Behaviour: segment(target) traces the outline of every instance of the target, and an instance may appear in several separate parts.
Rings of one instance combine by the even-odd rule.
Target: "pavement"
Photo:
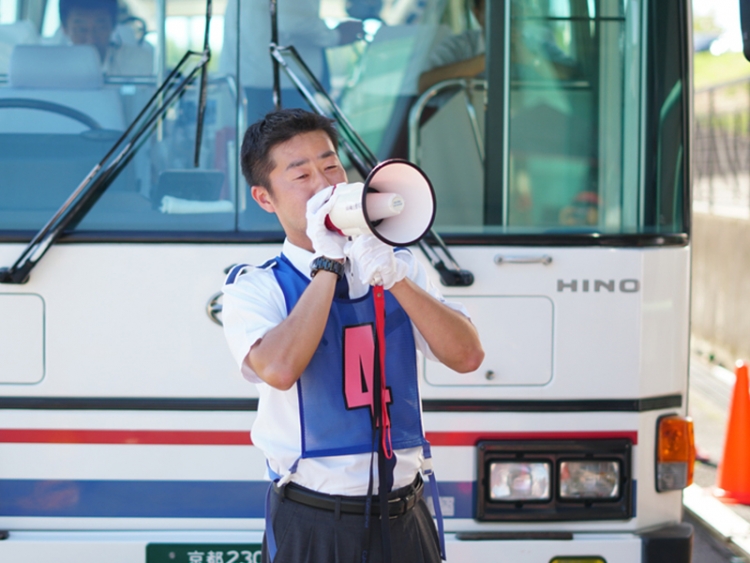
[[[735,378],[733,372],[721,366],[712,364],[708,359],[695,355],[691,358],[688,400],[688,413],[694,419],[696,445],[700,461],[695,465],[694,484],[684,491],[683,500],[687,521],[691,520],[707,529],[715,542],[720,547],[730,550],[734,555],[729,561],[750,563],[750,506],[725,504],[713,497],[717,467],[722,458],[728,414]],[[694,554],[694,563],[701,563],[704,559]]]

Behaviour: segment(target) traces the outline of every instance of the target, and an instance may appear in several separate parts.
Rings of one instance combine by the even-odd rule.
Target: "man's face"
[[[100,55],[103,61],[113,29],[113,25],[111,15],[107,10],[99,9],[92,10],[72,9],[63,25],[66,34],[75,45],[92,45],[96,47]]]
[[[296,245],[312,251],[312,245],[306,234],[306,202],[314,195],[328,186],[347,182],[347,176],[330,139],[324,131],[314,131],[300,134],[285,142],[274,146],[270,151],[269,155],[274,167],[269,176],[271,191],[261,186],[252,186],[251,191],[253,197],[263,209],[276,214],[289,240]]]

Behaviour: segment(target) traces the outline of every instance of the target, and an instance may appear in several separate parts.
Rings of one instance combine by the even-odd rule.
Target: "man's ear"
[[[262,186],[255,185],[250,188],[251,196],[258,204],[262,209],[270,213],[274,213],[275,209],[274,205],[269,193],[268,189]]]

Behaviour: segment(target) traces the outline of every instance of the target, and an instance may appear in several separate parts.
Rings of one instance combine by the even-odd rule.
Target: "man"
[[[427,69],[420,75],[418,83],[419,92],[423,92],[435,84],[447,80],[457,78],[473,78],[481,75],[485,69],[485,44],[484,40],[485,28],[485,0],[469,0],[472,14],[479,25],[478,29],[470,28],[461,33],[447,38],[438,45],[428,58]]]
[[[575,62],[556,45],[550,27],[540,24],[538,20],[543,19],[542,14],[532,10],[528,5],[515,0],[511,3],[512,19],[510,31],[510,73],[512,78],[518,80],[542,80],[553,81],[572,78],[576,73]],[[467,29],[461,33],[449,37],[442,41],[429,56],[425,71],[420,75],[418,83],[419,91],[423,92],[441,81],[459,78],[484,78],[485,67],[486,0],[469,0],[471,12],[479,27]]]
[[[117,0],[60,0],[59,9],[61,25],[64,35],[63,42],[75,45],[91,45],[96,48],[102,63],[102,70],[105,74],[122,76],[149,75],[153,73],[153,56],[148,49],[124,43],[113,34],[117,23],[118,8]]]
[[[276,214],[286,234],[282,255],[269,264],[240,273],[242,266],[231,271],[224,289],[224,325],[228,342],[245,378],[258,384],[260,399],[252,440],[265,454],[271,476],[279,479],[270,492],[263,560],[279,563],[361,561],[363,553],[372,563],[388,559],[388,538],[394,561],[439,562],[440,554],[432,520],[421,496],[422,484],[419,474],[424,443],[416,370],[416,349],[460,372],[476,371],[484,356],[476,331],[460,306],[447,304],[427,280],[425,272],[409,251],[395,251],[368,234],[351,241],[325,228],[325,219],[336,200],[332,186],[348,181],[337,153],[337,135],[328,119],[297,109],[273,111],[246,131],[241,153],[242,168],[254,199],[264,210]],[[379,348],[375,349],[374,282],[385,288],[385,350],[386,384],[377,385]],[[369,495],[379,492],[391,499],[395,510],[389,509]],[[389,510],[388,526],[381,527],[380,510]],[[373,467],[373,450],[379,451],[377,467]]]

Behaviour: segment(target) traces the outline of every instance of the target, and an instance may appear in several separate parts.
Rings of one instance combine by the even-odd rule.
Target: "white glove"
[[[307,222],[306,233],[313,246],[315,257],[322,256],[336,260],[340,260],[346,258],[343,249],[348,239],[341,235],[327,229],[325,222],[326,217],[332,209],[338,196],[334,191],[334,187],[330,186],[314,195],[307,203],[306,218]]]
[[[353,263],[363,284],[372,285],[381,285],[386,289],[390,289],[399,281],[403,280],[407,275],[409,268],[407,264],[397,258],[392,247],[384,243],[372,235],[366,234],[358,237],[345,247],[345,252]]]

